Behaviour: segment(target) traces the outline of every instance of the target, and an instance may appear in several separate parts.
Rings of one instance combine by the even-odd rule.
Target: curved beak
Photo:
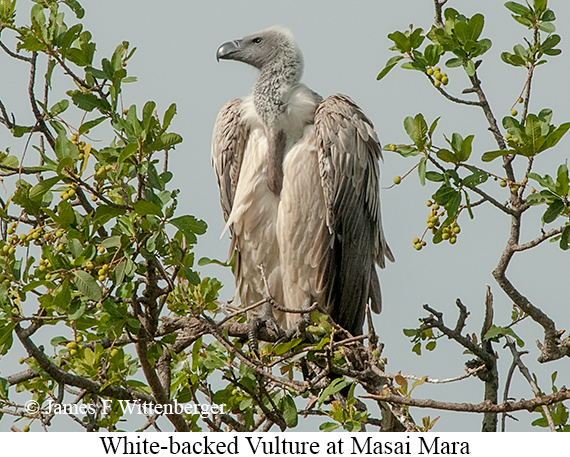
[[[240,51],[241,49],[242,40],[236,40],[228,42],[223,44],[219,47],[217,51],[216,56],[217,62],[221,59],[230,60],[234,59],[234,55]]]

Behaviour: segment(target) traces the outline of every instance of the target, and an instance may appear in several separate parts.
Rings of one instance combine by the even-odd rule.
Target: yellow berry
[[[504,188],[505,187],[507,186],[507,182],[504,180],[503,179],[500,183],[500,186]]]
[[[414,245],[420,242],[420,239],[417,237],[416,236],[413,240],[413,243]]]
[[[402,179],[401,176],[397,176],[393,179],[393,183],[397,185],[401,183]]]
[[[450,238],[450,234],[449,231],[445,231],[443,232],[442,233],[442,239],[446,240]]]
[[[461,230],[459,226],[454,226],[453,229],[453,233],[458,234],[459,234]]]
[[[443,74],[442,79],[441,77],[441,82],[443,85],[447,85],[449,81],[448,77],[446,76],[448,75]]]
[[[428,76],[429,75],[430,76],[434,74],[434,70],[432,68],[428,68],[426,72]]]
[[[426,201],[426,205],[427,207],[431,207],[433,203],[431,200],[427,200],[429,201]]]
[[[396,151],[397,148],[395,144],[390,144],[389,147],[391,151]]]
[[[420,243],[416,243],[415,245],[414,243],[414,248],[419,251],[420,250],[422,249],[422,244]]]
[[[30,430],[30,429],[29,425],[25,425],[22,430],[24,431],[22,432],[29,432]]]
[[[101,254],[105,252],[105,248],[101,246],[100,245],[97,249],[100,254],[101,252]]]
[[[519,97],[517,101],[519,104],[523,103],[524,101],[525,100],[521,97]]]
[[[457,237],[453,236],[449,239],[449,243],[451,244],[455,244],[456,242],[456,238]]]
[[[519,112],[515,109],[511,109],[510,113],[512,117],[513,116],[516,116],[518,113]]]
[[[441,81],[440,81],[436,79],[433,83],[433,85],[437,88],[439,88],[441,84]]]
[[[100,282],[104,282],[106,278],[104,275],[99,275],[99,277],[98,278]]]

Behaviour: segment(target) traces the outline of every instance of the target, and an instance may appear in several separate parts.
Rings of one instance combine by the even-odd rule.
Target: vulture
[[[286,310],[302,310],[317,302],[336,323],[354,335],[361,334],[368,303],[376,314],[381,311],[381,295],[376,265],[384,269],[386,259],[394,260],[383,233],[380,208],[379,165],[381,149],[373,124],[349,97],[339,94],[323,98],[300,82],[303,70],[303,59],[292,33],[284,28],[276,26],[221,45],[217,51],[217,59],[232,60],[249,64],[259,71],[252,93],[243,99],[231,99],[220,111],[214,126],[212,150],[212,163],[216,174],[224,217],[232,238],[230,257],[236,252],[236,295],[244,308],[264,299],[267,291],[286,311],[266,309],[252,317],[274,319],[285,331],[294,330],[302,313],[291,313]],[[260,273],[262,267],[266,281]]]

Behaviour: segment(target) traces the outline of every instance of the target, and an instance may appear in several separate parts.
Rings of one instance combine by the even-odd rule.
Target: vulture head
[[[274,26],[253,34],[248,35],[240,39],[224,43],[218,48],[216,56],[218,61],[221,59],[228,60],[234,60],[246,63],[260,70],[275,66],[275,65],[293,67],[299,71],[302,67],[302,58],[301,53],[291,32],[283,27],[278,26]]]

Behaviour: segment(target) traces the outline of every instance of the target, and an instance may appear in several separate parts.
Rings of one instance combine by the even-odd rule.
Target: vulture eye
[[[263,40],[261,37],[257,37],[253,39],[252,42],[256,44],[260,44]]]

